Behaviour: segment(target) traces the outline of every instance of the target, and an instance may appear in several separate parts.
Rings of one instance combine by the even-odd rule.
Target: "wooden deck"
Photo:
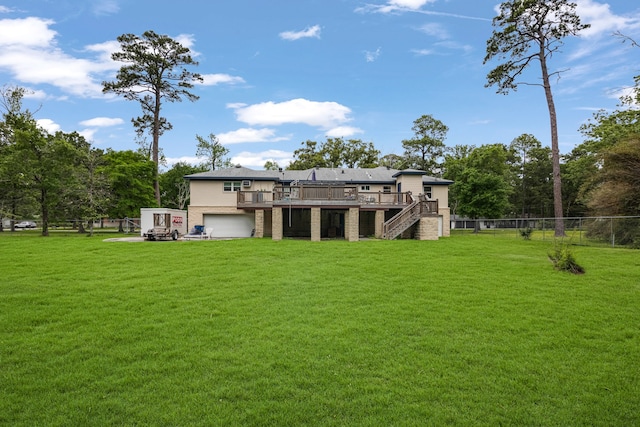
[[[273,191],[237,191],[237,208],[254,209],[270,208],[274,206],[286,206],[290,205],[316,207],[356,207],[374,209],[403,208],[413,203],[413,197],[410,192],[359,192],[357,186],[304,185],[297,186],[276,186]]]

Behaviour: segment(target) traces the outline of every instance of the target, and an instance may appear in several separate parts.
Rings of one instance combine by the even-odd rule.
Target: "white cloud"
[[[412,49],[411,52],[418,56],[426,56],[431,55],[436,53],[435,51],[428,49]]]
[[[640,29],[640,14],[636,12],[635,14],[625,16],[617,15],[612,12],[608,3],[599,3],[592,0],[578,0],[576,10],[581,19],[581,23],[590,24],[590,28],[583,30],[580,34],[585,37],[595,37],[603,35],[607,36],[617,31],[625,32],[630,31],[636,31]]]
[[[461,50],[465,52],[469,52],[473,50],[473,47],[469,45],[460,44],[460,43],[452,41],[442,41],[444,42],[439,42],[435,44],[436,45],[434,46],[441,47],[451,50]]]
[[[163,167],[161,164],[161,170],[165,171],[173,167],[177,163],[181,162],[186,163],[193,166],[196,166],[202,163],[203,159],[193,156],[182,156],[180,157],[168,157],[164,158],[165,165]]]
[[[300,31],[296,32],[292,31],[286,31],[279,34],[280,38],[284,40],[295,41],[304,38],[320,38],[321,28],[319,25],[313,25],[315,26],[305,28],[305,30]]]
[[[189,34],[181,34],[175,37],[174,36],[174,40],[181,44],[181,45],[190,49],[192,49],[193,46],[195,42],[195,38],[193,35]]]
[[[106,70],[114,70],[119,69],[120,65],[111,59],[111,55],[115,52],[120,51],[121,47],[119,43],[115,40],[101,43],[89,45],[85,46],[85,51],[90,52],[96,53],[98,58],[104,65]]]
[[[35,17],[21,19],[0,19],[0,69],[9,73],[18,83],[35,85],[44,84],[53,86],[68,94],[81,97],[99,98],[103,97],[101,80],[108,80],[105,75],[118,69],[122,65],[110,59],[113,52],[120,51],[120,44],[114,40],[85,46],[83,52],[90,55],[86,58],[75,57],[66,53],[57,46],[58,33],[50,27],[56,23],[52,20]],[[242,78],[223,74],[206,74],[204,84],[208,85],[245,83]],[[183,34],[174,39],[190,49],[194,43],[194,36]],[[111,0],[101,5],[108,10],[114,10],[118,3]]]
[[[462,51],[467,54],[473,50],[472,46],[460,44],[456,42],[450,41],[445,41],[433,44],[437,48],[443,48],[449,51],[453,50],[458,51]],[[441,49],[411,49],[411,52],[417,56],[440,55],[449,55],[451,52],[446,52]]]
[[[26,89],[24,96],[25,99],[30,99],[39,100],[46,99],[47,95],[44,91],[27,88]]]
[[[0,13],[8,13],[12,11],[11,9],[5,6],[1,5],[0,6]]]
[[[357,128],[348,126],[338,126],[326,132],[326,136],[330,138],[350,137],[357,134],[364,133],[362,129]]]
[[[295,123],[318,127],[325,129],[330,129],[339,125],[350,121],[351,109],[335,102],[317,102],[299,98],[279,103],[267,102],[252,105],[236,104],[229,104],[228,107],[234,109],[238,120],[253,126],[258,125],[270,126]]]
[[[241,152],[231,158],[231,162],[234,164],[239,164],[246,167],[251,167],[262,168],[267,161],[275,162],[281,167],[285,167],[291,163],[293,159],[293,153],[277,150],[268,150],[266,151],[254,153],[250,152]]]
[[[53,120],[49,119],[41,119],[37,120],[37,125],[42,128],[48,132],[52,134],[61,130],[61,129],[60,125],[54,122]]]
[[[608,97],[612,99],[620,99],[624,97],[625,98],[635,99],[635,88],[631,87],[627,87],[623,88],[619,88],[612,90],[608,93]]]
[[[401,8],[407,8],[412,10],[416,10],[429,3],[435,2],[435,0],[391,0],[387,3],[391,6],[395,6]]]
[[[226,104],[226,107],[230,109],[240,109],[245,107],[249,104],[243,103],[230,103]]]
[[[472,125],[487,125],[491,123],[491,121],[486,119],[478,119],[471,121],[467,124]]]
[[[28,84],[48,84],[59,88],[65,92],[84,97],[102,97],[102,87],[93,74],[118,67],[113,61],[84,59],[79,59],[68,55],[57,47],[55,39],[57,33],[49,28],[54,22],[50,20],[32,17],[23,19],[12,19],[0,20],[0,68],[12,74],[15,80]]]
[[[116,126],[124,123],[124,120],[120,118],[97,117],[95,118],[79,122],[82,126],[95,127],[105,127]]]
[[[374,51],[365,51],[365,56],[366,62],[373,62],[377,60],[381,53],[381,48],[378,48]]]
[[[52,44],[57,34],[57,32],[48,27],[55,22],[51,20],[32,17],[21,19],[4,19],[0,20],[0,48],[5,49],[16,47],[36,47],[34,48],[48,47]]]
[[[390,13],[404,11],[418,11],[424,6],[430,3],[433,3],[437,0],[389,0],[385,5],[373,5],[369,4],[363,7],[355,9],[358,12]]]
[[[381,5],[376,5],[368,4],[362,7],[355,8],[355,12],[362,13],[383,13],[388,14],[392,13],[411,12],[434,16],[442,16],[463,19],[475,20],[491,22],[491,18],[470,16],[444,12],[431,11],[422,9],[422,7],[428,4],[436,2],[438,0],[399,0],[395,1],[391,0],[387,4]]]
[[[97,132],[97,129],[85,129],[78,132],[78,133],[85,138],[85,140],[89,141],[93,141],[95,133]]]
[[[94,0],[93,5],[93,13],[96,15],[106,15],[113,14],[117,13],[120,9],[120,7],[117,0]]]
[[[418,28],[418,31],[441,40],[444,40],[450,38],[450,34],[448,32],[444,27],[444,26],[438,23],[427,23]]]
[[[223,144],[251,143],[260,142],[276,142],[288,140],[290,137],[277,137],[275,130],[267,128],[258,129],[250,128],[244,128],[217,135],[219,141]]]
[[[241,84],[246,82],[243,78],[237,76],[233,76],[226,74],[202,74],[203,81],[202,83],[196,82],[196,84],[200,84],[206,86],[214,86],[220,84]]]

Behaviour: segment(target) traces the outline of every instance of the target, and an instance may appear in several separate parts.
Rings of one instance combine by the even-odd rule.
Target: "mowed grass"
[[[42,237],[28,233],[0,233],[0,424],[15,426],[54,425],[313,425],[400,425],[577,425],[628,426],[640,424],[640,252],[621,249],[575,247],[574,254],[587,273],[579,276],[555,271],[546,256],[553,243],[464,235],[427,243],[412,240],[347,242],[252,239],[226,241],[117,243],[71,235]]]

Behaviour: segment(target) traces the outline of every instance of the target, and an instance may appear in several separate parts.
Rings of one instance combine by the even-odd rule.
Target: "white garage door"
[[[252,232],[255,228],[255,218],[253,214],[239,214],[235,215],[204,215],[204,227],[212,229],[212,237],[222,238],[233,237],[251,237]]]

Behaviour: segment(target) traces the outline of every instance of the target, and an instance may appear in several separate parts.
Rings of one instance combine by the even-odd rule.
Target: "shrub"
[[[533,229],[530,227],[526,227],[528,228],[522,229],[520,231],[520,235],[526,240],[530,240]]]
[[[576,274],[582,274],[585,272],[584,268],[577,263],[568,244],[564,243],[560,244],[556,243],[553,250],[548,255],[549,258],[554,265],[554,268],[561,271],[567,271]]]

